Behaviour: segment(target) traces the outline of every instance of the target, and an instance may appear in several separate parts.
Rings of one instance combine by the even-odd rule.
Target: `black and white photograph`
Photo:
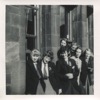
[[[66,5],[68,4],[62,5],[35,5],[34,3],[30,5],[5,5],[5,36],[6,66],[6,70],[5,74],[6,78],[6,95],[94,95],[94,39],[94,5]]]

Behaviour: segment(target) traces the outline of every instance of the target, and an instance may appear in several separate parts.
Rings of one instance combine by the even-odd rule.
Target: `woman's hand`
[[[68,78],[69,79],[73,79],[73,74],[71,73],[67,73],[66,75]]]
[[[58,94],[61,94],[62,93],[62,89],[59,89],[58,92]]]
[[[88,70],[91,72],[93,72],[93,68],[89,67],[88,66]]]

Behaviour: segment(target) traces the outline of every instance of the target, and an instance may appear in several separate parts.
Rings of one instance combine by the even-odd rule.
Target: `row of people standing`
[[[38,50],[34,49],[31,53],[31,59],[27,62],[26,67],[26,89],[25,93],[28,94],[88,94],[89,91],[84,91],[89,89],[89,85],[93,85],[93,82],[91,82],[90,83],[91,77],[87,77],[89,78],[86,77],[91,75],[89,74],[93,74],[93,70],[92,59],[89,63],[85,63],[88,65],[87,66],[84,64],[86,61],[87,60],[83,60],[84,63],[82,63],[82,60],[80,58],[82,51],[76,44],[73,45],[72,46],[70,42],[68,46],[67,43],[66,39],[62,39],[60,43],[61,45],[61,46],[57,53],[58,57],[58,59],[56,63],[56,65],[52,62],[53,56],[53,52],[49,50],[44,54],[42,59],[40,61],[40,53]],[[84,68],[82,65],[82,64],[85,66]],[[91,65],[90,63],[91,61]],[[93,79],[91,80],[93,81]],[[89,62],[89,59],[88,60]]]
[[[26,87],[25,94],[57,94],[58,88],[57,83],[58,85],[55,73],[55,65],[52,61],[53,57],[53,52],[49,50],[46,52],[44,54],[42,59],[38,59],[40,58],[40,53],[37,49],[33,49],[35,50],[32,50],[31,55],[31,59],[28,60],[28,62],[26,62]]]
[[[66,40],[68,39],[62,39],[60,42],[61,47],[60,48],[58,51],[57,56],[58,54],[59,62],[63,62],[61,60],[61,58],[63,58],[61,55],[63,54],[65,57],[65,53],[68,58],[66,59],[68,59],[67,62],[70,62],[70,59],[72,63],[73,61],[75,62],[74,66],[76,63],[76,67],[77,67],[79,72],[78,73],[77,77],[77,81],[76,83],[78,84],[78,88],[76,85],[75,87],[75,83],[73,84],[74,86],[71,86],[72,89],[72,92],[68,91],[66,91],[70,93],[69,94],[76,94],[77,93],[73,90],[76,90],[77,87],[78,91],[79,92],[81,92],[78,94],[93,94],[93,72],[94,72],[93,68],[94,70],[93,65],[94,65],[93,62],[93,56],[90,50],[91,49],[87,49],[83,52],[79,45],[76,44],[78,43],[74,43],[73,41],[73,43],[69,41]],[[70,86],[67,88],[69,88],[69,89],[70,91]],[[62,59],[65,61],[67,60]],[[60,66],[59,63],[58,66]],[[74,80],[74,78],[71,79]],[[60,65],[63,66],[65,65]]]

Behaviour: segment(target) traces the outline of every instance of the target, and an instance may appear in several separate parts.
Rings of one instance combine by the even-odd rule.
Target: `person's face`
[[[61,46],[66,46],[67,45],[66,41],[62,40],[61,42]]]
[[[76,52],[76,57],[79,58],[80,57],[82,52],[81,49],[77,49]]]
[[[68,58],[68,54],[66,50],[65,52],[60,55],[65,59]]]
[[[71,49],[74,51],[77,47],[76,45],[72,45]]]
[[[85,53],[86,58],[89,58],[91,54],[90,51],[86,51],[86,55]]]
[[[51,61],[51,58],[47,56],[46,55],[43,59],[45,63],[49,63],[47,62]]]
[[[72,43],[68,43],[68,46],[71,47]]]
[[[34,63],[38,61],[39,57],[39,55],[35,54],[31,54],[32,61],[34,62]]]

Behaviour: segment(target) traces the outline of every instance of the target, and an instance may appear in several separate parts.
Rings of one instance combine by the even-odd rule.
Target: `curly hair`
[[[34,54],[32,55],[36,55],[40,56],[40,51],[36,49],[33,49],[30,54],[30,55]]]
[[[68,49],[64,48],[66,47],[61,47],[58,51],[57,53],[58,59],[62,59],[62,58],[61,54],[65,53],[66,50],[68,53]]]
[[[50,50],[49,50],[45,52],[43,56],[43,57],[47,56],[51,58],[52,60],[54,57],[53,52]]]

